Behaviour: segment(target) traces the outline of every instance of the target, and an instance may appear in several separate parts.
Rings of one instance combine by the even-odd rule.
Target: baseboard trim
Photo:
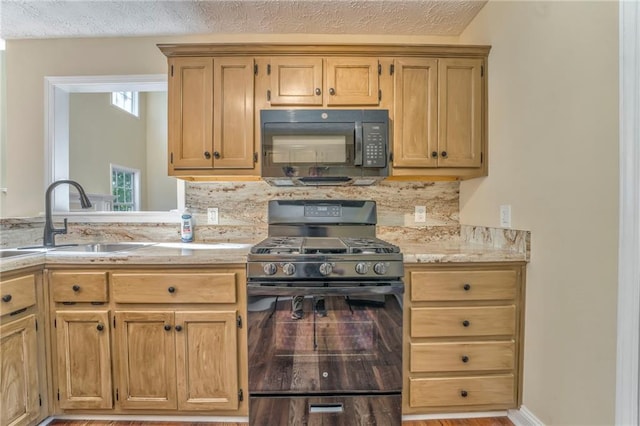
[[[217,422],[226,423],[230,422],[241,423],[248,423],[248,417],[204,416],[200,416],[144,415],[94,415],[83,414],[79,415],[56,415],[49,417],[39,424],[39,426],[45,426],[57,419],[62,420],[94,420],[117,421],[149,421],[168,422],[172,421],[177,422]]]
[[[492,411],[490,412],[474,412],[452,413],[423,414],[402,415],[402,420],[428,420],[451,419],[477,418],[490,417],[503,417],[508,415],[507,411]]]
[[[508,418],[513,422],[515,426],[545,426],[543,422],[539,419],[528,409],[524,406],[522,406],[517,410],[508,410]]]

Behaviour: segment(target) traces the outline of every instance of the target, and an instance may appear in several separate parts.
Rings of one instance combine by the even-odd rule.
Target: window
[[[122,91],[118,92],[112,92],[111,100],[111,104],[137,117],[139,116],[138,105],[138,92],[128,91]]]
[[[136,211],[140,210],[139,193],[140,195],[140,170],[120,166],[111,164],[111,192],[114,197],[113,206],[113,211]]]

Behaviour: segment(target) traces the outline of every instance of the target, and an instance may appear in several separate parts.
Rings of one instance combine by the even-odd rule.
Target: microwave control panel
[[[386,126],[381,123],[363,123],[363,167],[386,167],[387,163],[386,141],[387,135]]]

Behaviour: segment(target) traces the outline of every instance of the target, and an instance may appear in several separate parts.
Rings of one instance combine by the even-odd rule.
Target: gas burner
[[[385,253],[397,253],[401,250],[396,246],[391,244],[377,238],[348,237],[343,239],[344,243],[349,247],[349,253],[355,254],[358,253],[364,254]]]

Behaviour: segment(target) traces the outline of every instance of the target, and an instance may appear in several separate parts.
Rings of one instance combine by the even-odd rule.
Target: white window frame
[[[135,91],[112,91],[111,94],[111,105],[112,105],[136,117],[139,117],[139,92]],[[131,100],[130,107],[126,105],[129,98]]]
[[[109,177],[110,187],[110,193],[113,194],[113,175],[114,171],[119,171],[133,174],[133,210],[130,211],[140,211],[140,195],[141,191],[140,184],[140,179],[141,171],[138,169],[131,168],[114,164],[110,164],[110,173]],[[116,206],[119,204],[114,197],[112,208],[114,210],[116,210]]]

